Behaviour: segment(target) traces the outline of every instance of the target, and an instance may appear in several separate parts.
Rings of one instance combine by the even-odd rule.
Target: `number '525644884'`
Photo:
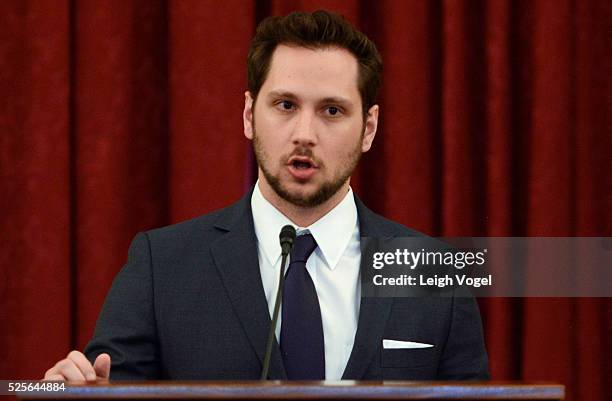
[[[64,382],[42,381],[5,381],[4,386],[0,386],[9,394],[13,393],[32,392],[63,392],[66,388]]]

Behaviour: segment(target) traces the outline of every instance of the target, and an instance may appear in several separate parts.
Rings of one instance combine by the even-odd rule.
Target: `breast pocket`
[[[381,362],[381,367],[393,367],[416,368],[436,365],[437,353],[435,347],[430,348],[416,349],[382,349]]]

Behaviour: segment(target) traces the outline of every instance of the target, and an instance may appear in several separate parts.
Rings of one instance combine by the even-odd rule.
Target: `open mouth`
[[[293,178],[301,182],[305,182],[311,179],[317,172],[319,167],[314,161],[314,160],[306,156],[294,156],[289,159],[287,165],[288,169]]]
[[[310,159],[306,157],[302,157],[298,156],[290,159],[289,164],[290,165],[294,168],[298,170],[306,170],[312,168],[317,168],[316,164]]]
[[[299,170],[303,170],[308,169],[312,167],[312,165],[310,162],[306,161],[302,161],[294,160],[292,163],[293,167]]]

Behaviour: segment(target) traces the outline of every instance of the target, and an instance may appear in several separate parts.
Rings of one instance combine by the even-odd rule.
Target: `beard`
[[[328,200],[339,191],[352,174],[360,159],[363,139],[363,130],[356,145],[351,151],[347,153],[344,159],[341,163],[338,171],[329,179],[320,184],[312,193],[308,194],[300,193],[296,191],[292,191],[280,180],[280,174],[273,174],[270,170],[270,163],[274,163],[266,153],[258,136],[253,126],[253,149],[258,165],[262,172],[267,182],[279,197],[292,204],[301,207],[309,208],[319,206]],[[316,159],[312,151],[309,147],[301,146],[295,148],[292,153],[281,157],[278,163],[280,168],[284,168],[286,163],[294,155],[310,157],[322,170],[325,166],[322,161]]]

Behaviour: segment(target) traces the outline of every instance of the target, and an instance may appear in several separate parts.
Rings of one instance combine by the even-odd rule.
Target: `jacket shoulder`
[[[152,248],[157,248],[161,246],[169,250],[168,248],[198,248],[203,244],[210,242],[222,235],[227,231],[226,227],[234,221],[245,217],[247,212],[251,212],[245,196],[242,200],[231,205],[197,217],[174,224],[145,231],[144,233],[150,242]]]

